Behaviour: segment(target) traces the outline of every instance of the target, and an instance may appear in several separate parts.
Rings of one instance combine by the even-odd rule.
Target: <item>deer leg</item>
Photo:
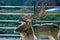
[[[57,36],[59,31],[59,29],[53,29],[55,30],[51,30],[51,36],[56,40],[58,40]]]
[[[54,38],[54,37],[50,35],[49,38],[49,40],[56,40],[56,38]]]

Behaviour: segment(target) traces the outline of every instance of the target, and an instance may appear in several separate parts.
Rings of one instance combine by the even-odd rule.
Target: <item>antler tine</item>
[[[35,21],[38,16],[38,11],[39,13],[38,8],[38,4],[37,0],[34,2],[36,2],[34,10],[35,10],[34,15],[32,19],[32,21]]]
[[[47,6],[47,4],[45,4],[42,8],[39,14],[40,14],[40,20],[42,18],[46,18],[47,14],[45,10]]]

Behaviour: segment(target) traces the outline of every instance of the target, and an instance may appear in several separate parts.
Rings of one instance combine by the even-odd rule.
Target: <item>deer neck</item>
[[[24,35],[22,36],[24,40],[37,40],[37,38],[33,32],[32,33],[32,28],[29,28],[27,32],[20,33],[22,34],[20,35]]]
[[[21,33],[21,34],[23,38],[23,40],[37,40],[37,37],[36,36],[32,34],[28,35],[25,33]]]

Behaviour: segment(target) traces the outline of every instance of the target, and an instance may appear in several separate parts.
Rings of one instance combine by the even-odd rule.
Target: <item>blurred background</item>
[[[34,6],[32,5],[36,2],[33,2],[36,0],[0,0],[0,6]],[[60,0],[38,0],[40,6],[41,4],[42,6],[42,2],[45,2],[43,3],[47,2],[49,6],[60,6]]]
[[[19,19],[21,15],[30,14],[32,16],[33,16],[35,11],[34,12],[34,8],[35,0],[0,0],[0,40],[19,40],[20,38],[20,34],[14,32],[14,31],[18,26],[19,25],[21,24],[19,22],[18,24],[18,19]],[[48,7],[47,5],[45,12],[46,11],[48,15],[49,16],[44,19],[42,19],[38,21],[32,23],[33,25],[36,24],[51,23],[54,23],[60,26],[60,6],[59,8],[60,4],[60,0],[47,0],[49,1],[45,0],[38,0],[38,2],[39,8],[38,6],[39,10],[43,7],[39,7],[42,6],[43,3],[47,3]],[[39,38],[42,40],[48,40],[50,38],[46,37],[48,38]],[[60,35],[57,37],[60,38]],[[60,33],[60,32],[59,31],[59,33]]]

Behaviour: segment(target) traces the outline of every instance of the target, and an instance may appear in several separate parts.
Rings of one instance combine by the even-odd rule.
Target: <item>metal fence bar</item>
[[[0,22],[18,22],[18,20],[0,20]],[[35,21],[38,22],[60,22],[60,21],[52,21],[44,20],[46,21],[42,20],[43,21],[39,20],[41,21]]]
[[[18,27],[0,27],[0,29],[16,29]]]
[[[0,20],[0,22],[18,22],[18,20]]]
[[[25,15],[30,14],[28,15],[33,15],[33,13],[0,13],[0,14],[7,15]]]
[[[38,22],[60,22],[60,21],[49,21],[45,20],[47,21],[35,21]]]
[[[16,36],[21,36],[17,34],[0,34],[0,36],[13,36],[11,37]]]
[[[0,13],[0,14],[5,15],[25,15],[29,14],[30,15],[34,15],[34,13]],[[46,14],[51,15],[60,15],[60,13],[49,13],[49,12]]]
[[[21,8],[19,7],[23,8],[26,7],[24,8],[29,8],[29,7],[33,8],[35,6],[0,6],[1,7],[11,7],[12,8],[17,7]],[[46,6],[49,7],[60,7],[60,6]],[[41,7],[43,6],[39,6],[37,7]]]

